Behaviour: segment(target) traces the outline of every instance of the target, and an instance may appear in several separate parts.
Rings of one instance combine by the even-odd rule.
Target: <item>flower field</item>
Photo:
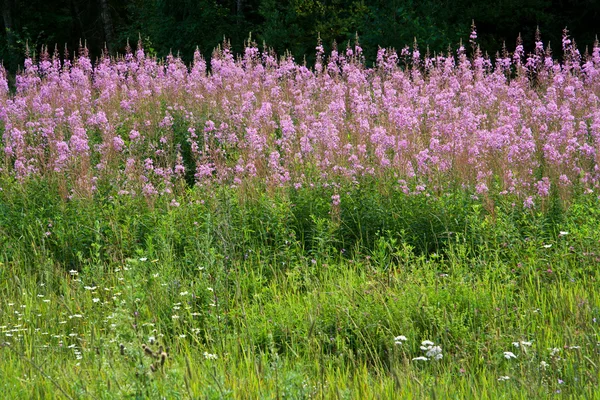
[[[461,187],[484,197],[491,193],[514,196],[528,207],[547,198],[553,190],[566,201],[576,192],[597,191],[600,130],[598,99],[600,92],[600,48],[597,44],[590,55],[583,57],[566,36],[563,41],[564,63],[557,62],[539,39],[534,54],[525,57],[522,45],[492,61],[479,53],[472,34],[473,57],[468,57],[463,46],[454,54],[422,56],[417,46],[397,52],[380,48],[376,67],[364,67],[359,44],[324,56],[322,46],[317,46],[317,63],[314,69],[249,45],[242,57],[234,57],[225,46],[214,51],[207,74],[207,63],[198,52],[190,69],[174,56],[162,62],[146,57],[142,48],[117,59],[104,57],[94,67],[83,48],[73,62],[44,51],[37,62],[27,58],[24,72],[17,77],[15,94],[8,97],[6,80],[2,80],[3,174],[21,181],[33,178],[58,180],[66,196],[91,196],[100,188],[112,196],[176,197],[183,187],[216,184],[240,187],[259,184],[269,188],[323,185],[335,187],[359,181],[365,176],[394,181],[405,194],[429,190],[438,195]]]
[[[318,42],[314,67],[248,42],[244,54],[234,55],[225,41],[207,60],[198,51],[189,67],[176,55],[163,60],[147,56],[141,46],[122,55],[91,61],[84,46],[72,57],[45,49],[28,58],[12,84],[0,68],[0,377],[0,389],[10,398],[542,398],[595,398],[600,377],[600,271],[600,43],[582,54],[566,30],[554,53],[539,35],[529,55],[519,39],[513,52],[504,51],[492,57],[480,52],[474,26],[467,45],[435,55],[415,44],[400,50],[379,49],[376,65],[365,66],[359,41],[326,52]]]

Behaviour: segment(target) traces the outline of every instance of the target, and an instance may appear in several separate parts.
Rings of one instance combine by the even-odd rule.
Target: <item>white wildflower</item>
[[[404,342],[408,340],[405,336],[401,335],[394,338],[394,341],[396,345],[400,345]]]
[[[504,357],[508,360],[510,360],[512,358],[517,358],[517,357],[514,353],[507,351],[504,352]]]
[[[519,342],[512,342],[512,345],[517,348],[518,348],[522,347],[525,352],[526,348],[526,347],[530,347],[532,346],[532,342],[530,341],[521,341]]]
[[[429,357],[433,358],[437,360],[441,359],[443,357],[442,352],[441,346],[433,346],[426,352],[426,356]]]
[[[439,360],[443,358],[441,345],[436,346],[434,342],[427,340],[426,340],[422,342],[421,350],[425,351],[427,357],[437,360]]]
[[[549,351],[550,349],[550,356],[552,357],[559,353],[560,352],[560,348],[548,348]]]

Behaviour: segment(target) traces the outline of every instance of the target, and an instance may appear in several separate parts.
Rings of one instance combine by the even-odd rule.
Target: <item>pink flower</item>
[[[332,195],[332,205],[335,206],[339,206],[341,202],[340,197],[340,195],[336,194],[334,195]]]

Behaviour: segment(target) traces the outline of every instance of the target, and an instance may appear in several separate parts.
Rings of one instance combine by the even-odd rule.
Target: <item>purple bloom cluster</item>
[[[0,122],[2,137],[0,144],[0,174],[25,181],[31,177],[53,177],[63,183],[69,195],[91,195],[99,182],[108,182],[119,195],[170,196],[191,173],[197,185],[225,184],[234,186],[259,181],[270,187],[324,185],[356,182],[366,176],[394,180],[406,193],[462,187],[481,197],[490,192],[518,196],[529,207],[535,199],[548,197],[553,190],[566,197],[575,191],[598,192],[600,181],[600,46],[596,42],[590,54],[582,55],[565,30],[562,62],[556,60],[537,34],[534,53],[525,55],[520,38],[512,55],[506,49],[492,59],[478,50],[476,28],[472,29],[469,55],[462,45],[456,53],[424,55],[415,44],[397,53],[392,49],[379,49],[375,66],[366,68],[359,43],[326,55],[320,43],[317,47],[317,62],[314,69],[250,44],[237,59],[226,44],[213,52],[208,73],[206,61],[197,51],[189,68],[178,57],[170,56],[163,61],[146,56],[142,48],[118,58],[103,57],[94,65],[83,48],[73,60],[42,52],[38,60],[27,58],[24,70],[16,78],[16,93],[9,93],[6,74],[0,69]]]

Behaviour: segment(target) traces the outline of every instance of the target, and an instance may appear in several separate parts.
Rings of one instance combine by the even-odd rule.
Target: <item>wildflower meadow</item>
[[[491,57],[479,49],[475,25],[465,44],[436,55],[416,43],[399,50],[379,48],[375,65],[367,65],[359,40],[327,50],[318,41],[314,66],[248,41],[243,54],[234,54],[226,40],[208,58],[197,51],[190,66],[173,54],[162,60],[145,54],[142,43],[124,54],[91,60],[85,45],[76,50],[31,50],[13,83],[0,68],[0,395],[8,399],[66,399],[433,398],[600,398],[600,44],[581,52],[567,31],[552,49],[538,32],[530,54],[521,41]]]

